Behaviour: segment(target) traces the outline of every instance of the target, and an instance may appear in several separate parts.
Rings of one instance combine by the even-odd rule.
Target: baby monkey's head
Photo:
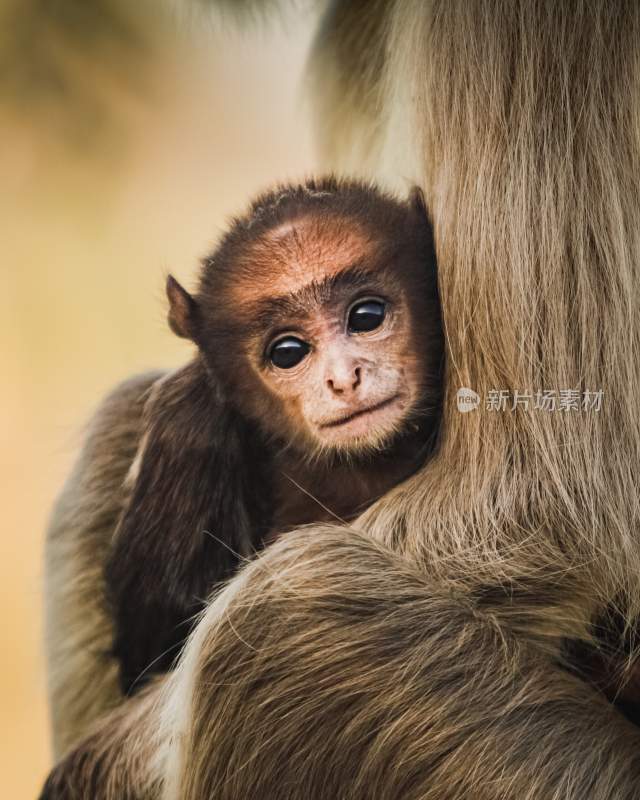
[[[198,346],[226,400],[257,423],[264,432],[307,453],[344,453],[352,456],[384,448],[399,435],[434,414],[439,402],[442,338],[432,234],[421,194],[415,190],[407,202],[400,202],[368,185],[329,178],[280,188],[258,198],[244,217],[238,218],[215,251],[204,260],[199,289],[193,298],[171,276],[167,282],[171,328],[179,335],[191,338]]]

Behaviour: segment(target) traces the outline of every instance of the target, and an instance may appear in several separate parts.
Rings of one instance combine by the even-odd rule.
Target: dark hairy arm
[[[122,691],[130,692],[144,684],[152,674],[168,670],[176,659],[196,615],[203,607],[213,589],[233,573],[241,559],[249,557],[258,546],[267,518],[264,466],[265,453],[253,430],[218,398],[202,362],[198,359],[155,383],[146,405],[144,434],[130,474],[130,496],[116,530],[114,544],[106,565],[107,588],[115,619],[114,653],[120,662]]]

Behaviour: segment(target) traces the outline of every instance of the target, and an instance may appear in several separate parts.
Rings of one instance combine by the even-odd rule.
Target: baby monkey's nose
[[[340,370],[338,369],[334,370],[331,376],[327,378],[327,384],[333,393],[337,395],[348,395],[355,391],[361,383],[361,367],[358,366]]]

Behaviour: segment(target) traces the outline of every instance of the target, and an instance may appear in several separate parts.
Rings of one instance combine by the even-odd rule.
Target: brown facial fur
[[[432,248],[426,212],[418,196],[402,205],[364,186],[326,179],[308,182],[297,194],[285,188],[259,200],[205,264],[201,287],[195,299],[199,309],[199,332],[194,337],[234,402],[269,434],[311,456],[340,451],[351,455],[383,448],[412,419],[435,413],[438,403],[442,344]],[[383,298],[389,312],[380,330],[349,336],[345,328],[348,309],[358,298]],[[312,345],[311,354],[292,370],[277,370],[264,358],[270,342],[284,333],[293,333]],[[336,424],[353,415],[352,423]],[[354,373],[358,381],[347,380]]]
[[[230,289],[230,300],[249,311],[262,300],[294,294],[309,284],[318,283],[337,274],[353,264],[375,256],[375,242],[371,231],[367,231],[360,223],[338,217],[319,219],[307,213],[281,224],[249,244],[237,272],[248,277]]]
[[[380,260],[378,253],[381,247],[372,235],[366,236],[361,231],[336,231],[342,219],[320,225],[315,219],[303,219],[278,230],[252,249],[249,257],[261,265],[271,259],[272,279],[257,273],[256,282],[236,287],[235,296],[240,315],[248,319],[260,314],[263,307],[277,298],[290,306],[287,314],[275,319],[265,332],[245,342],[245,350],[251,366],[281,413],[267,417],[274,434],[304,443],[314,452],[333,446],[353,451],[382,444],[421,405],[429,402],[426,392],[427,368],[436,366],[436,359],[429,359],[429,349],[439,344],[428,339],[429,327],[419,324],[408,299],[412,290],[421,284],[417,278],[410,287],[396,264]],[[292,332],[312,345],[312,352],[295,369],[281,370],[264,361],[265,345],[276,336]],[[345,316],[356,299],[370,296],[386,298],[387,315],[381,328],[365,334],[349,335],[345,330]],[[358,437],[339,437],[342,426],[331,423],[394,397],[398,397],[386,419],[362,420],[368,429]],[[331,286],[331,281],[343,276],[357,263],[365,273],[359,286]],[[352,390],[350,376],[357,374],[357,387]]]

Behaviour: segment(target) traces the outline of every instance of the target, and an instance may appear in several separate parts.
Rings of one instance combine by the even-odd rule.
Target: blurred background
[[[126,375],[152,367],[173,365],[190,358],[190,347],[171,335],[165,323],[164,277],[170,269],[188,287],[193,287],[198,259],[212,247],[230,215],[242,210],[248,198],[274,181],[301,177],[315,169],[301,81],[314,20],[302,11],[267,26],[257,24],[241,35],[230,21],[222,23],[194,0],[187,14],[157,2],[102,0],[0,0],[0,404],[0,501],[3,514],[0,536],[0,609],[3,637],[0,670],[0,797],[35,799],[50,763],[42,642],[42,550],[47,516],[81,439],[83,424],[108,388]]]

